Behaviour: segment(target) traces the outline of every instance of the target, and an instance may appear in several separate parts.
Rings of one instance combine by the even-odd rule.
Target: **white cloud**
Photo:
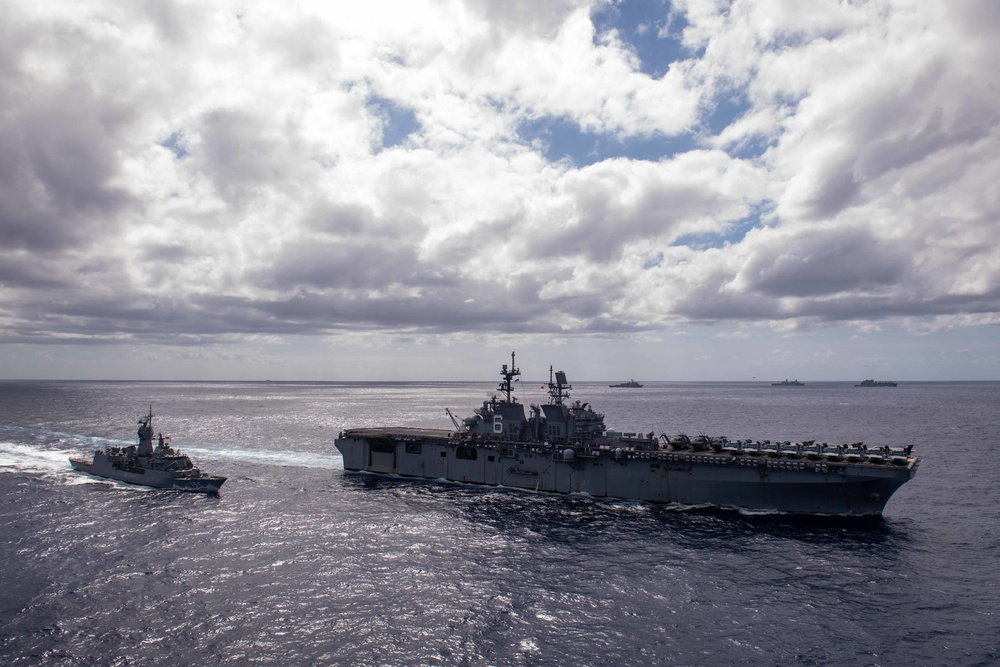
[[[0,30],[0,341],[17,342],[79,337],[94,341],[232,340],[247,336],[379,331],[391,335],[568,332],[601,336],[660,331],[683,322],[734,323],[733,341],[752,325],[792,329],[842,321],[860,327],[893,319],[908,327],[976,326],[996,321],[1000,306],[999,95],[993,61],[998,12],[976,3],[675,2],[670,12],[684,19],[689,59],[654,67],[662,77],[649,77],[628,41],[636,31],[595,32],[589,2],[298,3],[288,8],[256,1],[202,5],[15,2]],[[585,166],[551,161],[521,133],[522,124],[552,122],[621,143],[625,155]],[[652,161],[629,157],[629,147],[652,137],[677,139],[676,152]],[[395,146],[384,145],[399,117],[413,122]],[[738,116],[726,119],[719,106],[736,99]]]

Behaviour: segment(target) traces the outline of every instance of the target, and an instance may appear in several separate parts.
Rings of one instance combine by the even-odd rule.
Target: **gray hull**
[[[118,466],[106,460],[96,458],[95,462],[76,459],[70,459],[71,466],[75,470],[97,476],[128,483],[162,489],[168,489],[213,494],[217,493],[227,478],[207,475],[186,475],[182,473],[129,466]]]
[[[890,463],[813,461],[803,458],[756,456],[708,451],[634,450],[503,441],[468,441],[443,430],[392,428],[346,430],[334,443],[343,456],[345,470],[388,474],[567,494],[574,493],[641,501],[808,514],[865,516],[880,515],[892,494],[915,474],[920,460],[912,457]]]

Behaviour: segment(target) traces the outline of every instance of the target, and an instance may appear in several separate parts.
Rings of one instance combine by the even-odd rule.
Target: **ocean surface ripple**
[[[923,463],[917,477],[894,495],[882,520],[811,519],[536,493],[344,472],[332,440],[342,428],[382,424],[448,427],[445,406],[464,416],[484,400],[493,383],[196,383],[0,382],[0,637],[0,665],[582,665],[603,666],[751,664],[986,665],[1000,662],[1000,482],[991,454],[1000,445],[1000,383],[904,383],[895,389],[861,389],[846,383],[814,383],[792,390],[754,383],[649,383],[640,391],[577,382],[574,394],[607,414],[607,425],[625,430],[914,446]],[[112,444],[133,443],[136,422],[152,402],[156,425],[204,470],[230,477],[218,497],[150,490],[73,473],[66,459]],[[541,402],[545,394],[525,381],[520,401]]]

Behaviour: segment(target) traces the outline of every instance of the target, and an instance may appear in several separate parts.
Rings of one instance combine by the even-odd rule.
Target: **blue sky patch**
[[[728,88],[718,92],[702,114],[702,123],[703,131],[713,136],[718,136],[730,125],[752,110],[753,106],[747,96],[745,89],[738,89]],[[749,160],[761,157],[767,150],[776,144],[778,136],[753,135],[748,137],[741,143],[727,148],[727,152],[735,158]]]
[[[745,90],[729,89],[721,90],[713,99],[706,115],[703,120],[709,132],[714,135],[718,135],[727,127],[744,114],[752,107]]]
[[[721,248],[728,244],[739,244],[752,229],[768,226],[762,222],[762,217],[773,211],[775,207],[774,201],[766,200],[753,207],[749,215],[737,221],[729,223],[723,231],[698,234],[690,234],[679,237],[671,246],[687,246],[696,250],[703,250],[711,248]]]
[[[421,127],[413,110],[407,107],[399,105],[393,100],[376,95],[370,95],[366,101],[366,106],[370,113],[382,119],[382,141],[380,149],[390,148],[402,144],[408,136],[418,131]]]
[[[159,145],[168,149],[172,152],[177,159],[182,159],[190,154],[188,152],[181,144],[182,135],[179,131],[173,133],[164,141],[159,144]]]
[[[622,0],[608,5],[590,15],[595,28],[595,41],[599,41],[601,35],[616,29],[620,39],[631,47],[641,64],[640,68],[642,72],[654,78],[662,77],[672,63],[690,58],[693,54],[681,44],[682,33],[688,23],[680,13],[671,13],[669,0]]]
[[[585,131],[576,123],[565,117],[544,116],[540,118],[523,120],[518,127],[518,134],[521,140],[528,144],[538,144],[547,159],[553,162],[568,158],[578,167],[590,165],[608,159],[621,157],[638,160],[656,161],[698,148],[691,136],[667,137],[663,135],[620,137],[607,133],[597,133]]]
[[[734,158],[744,160],[753,160],[762,157],[766,151],[776,145],[778,138],[759,135],[755,135],[750,137],[739,145],[731,146],[726,149],[727,153]]]
[[[657,255],[645,261],[643,265],[643,269],[648,270],[661,266],[664,259],[664,253],[660,251]]]

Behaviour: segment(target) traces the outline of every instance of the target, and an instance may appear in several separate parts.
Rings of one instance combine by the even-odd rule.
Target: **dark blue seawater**
[[[371,384],[2,382],[0,391],[0,665],[720,665],[724,664],[881,665],[991,665],[1000,661],[1000,410],[1000,383],[905,383],[896,388],[856,388],[846,383],[810,383],[798,389],[736,383],[650,384],[638,391],[577,382],[574,394],[606,413],[608,426],[630,430],[914,446],[923,461],[919,474],[890,500],[884,518],[873,521],[817,520],[539,494],[345,473],[332,441],[341,428],[380,424],[449,426],[444,407],[466,416],[486,398],[494,383]],[[135,440],[136,422],[152,402],[156,425],[205,470],[230,477],[219,497],[148,490],[71,473],[66,457]],[[545,398],[538,385],[525,381],[519,393],[525,403]]]

